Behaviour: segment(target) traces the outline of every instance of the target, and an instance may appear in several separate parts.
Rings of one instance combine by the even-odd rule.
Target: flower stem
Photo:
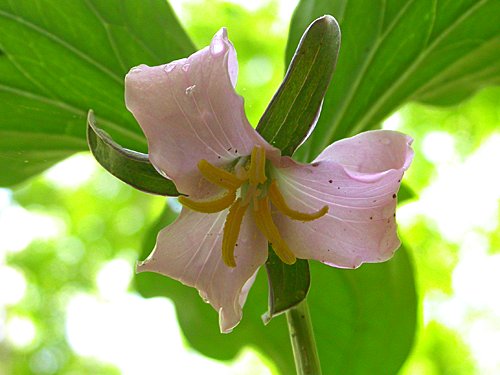
[[[295,362],[297,373],[297,375],[321,375],[321,368],[316,346],[308,305],[306,299],[303,302],[286,312],[289,331]]]

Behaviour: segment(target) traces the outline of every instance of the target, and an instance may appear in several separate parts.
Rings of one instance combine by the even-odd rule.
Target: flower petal
[[[353,137],[340,140],[332,144],[323,151],[313,162],[317,162],[326,160],[336,162],[344,166],[346,171],[349,175],[363,179],[378,179],[380,174],[387,173],[388,170],[397,169],[407,170],[413,158],[413,151],[410,146],[413,140],[412,138],[400,132],[387,130],[374,130],[361,133]]]
[[[329,212],[319,219],[309,222],[302,222],[277,214],[275,220],[283,237],[297,257],[317,260],[337,267],[354,268],[366,262],[379,262],[387,260],[400,245],[397,235],[395,218],[396,196],[404,172],[409,166],[413,157],[413,151],[410,146],[412,139],[401,133],[389,131],[372,131],[334,143],[328,148],[310,165],[300,164],[289,158],[283,158],[281,167],[276,174],[279,186],[286,201],[293,209],[304,212],[315,212],[325,205],[329,205]]]
[[[225,265],[222,259],[222,245],[223,227],[227,210],[214,214],[203,214],[184,208],[179,217],[175,222],[161,231],[158,237],[155,248],[149,257],[137,266],[138,272],[147,271],[156,272],[178,280],[187,285],[197,288],[201,297],[212,305],[219,314],[221,332],[229,332],[240,322],[242,315],[242,308],[259,267],[267,260],[267,243],[256,227],[249,214],[244,217],[235,251],[236,267],[232,268]]]
[[[141,126],[148,140],[150,160],[161,173],[172,179],[181,193],[201,197],[208,195],[199,185],[202,178],[197,168],[197,164],[202,158],[215,165],[224,165],[238,157],[250,154],[254,145],[260,144],[270,150],[274,150],[250,125],[245,115],[243,99],[234,91],[238,70],[235,50],[228,39],[226,31],[223,27],[214,37],[210,45],[185,59],[178,60],[162,66],[150,67],[143,65],[132,69],[127,75],[125,80],[126,104]]]

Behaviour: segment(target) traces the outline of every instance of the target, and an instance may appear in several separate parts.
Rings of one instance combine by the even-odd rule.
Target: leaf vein
[[[99,70],[107,75],[115,81],[121,84],[123,80],[118,75],[107,68],[85,53],[56,35],[45,29],[25,19],[18,15],[9,13],[5,11],[0,10],[0,16],[11,20],[17,22],[22,25],[44,36],[73,53],[79,57]]]

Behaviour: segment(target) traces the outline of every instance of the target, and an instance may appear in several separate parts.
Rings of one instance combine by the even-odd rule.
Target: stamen
[[[276,180],[273,180],[270,186],[269,191],[269,196],[273,204],[280,212],[294,220],[305,221],[310,221],[315,220],[323,216],[328,212],[329,208],[327,205],[323,206],[320,210],[310,214],[297,211],[290,208],[287,204],[285,200],[278,187]]]
[[[235,175],[221,168],[215,166],[203,159],[198,163],[198,168],[205,179],[221,187],[225,188],[229,190],[235,190],[243,184],[244,180],[240,179]]]
[[[250,184],[255,185],[264,183],[267,179],[265,172],[265,162],[266,164],[265,149],[261,146],[254,146],[252,152],[250,161],[249,176],[249,180]]]
[[[222,246],[222,258],[225,264],[229,267],[236,267],[236,264],[234,256],[234,251],[239,234],[242,221],[248,205],[241,205],[241,199],[237,199],[230,208],[224,224]]]
[[[219,212],[229,207],[235,201],[236,197],[236,190],[229,190],[226,194],[219,198],[213,200],[207,201],[196,201],[191,199],[184,196],[179,196],[178,200],[182,205],[191,209],[198,212],[205,213],[214,213]]]
[[[255,221],[258,227],[271,244],[275,252],[282,261],[287,264],[294,264],[296,261],[296,257],[282,238],[279,233],[278,229],[273,221],[269,205],[269,200],[267,196],[262,199],[254,199],[254,208],[253,212]]]

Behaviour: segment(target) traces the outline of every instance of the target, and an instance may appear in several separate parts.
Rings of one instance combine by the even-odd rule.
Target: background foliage
[[[314,136],[306,143],[298,157],[310,158],[326,143],[362,129],[373,127],[408,100],[444,105],[455,104],[486,84],[499,83],[498,26],[490,17],[500,12],[498,2],[485,0],[448,2],[389,0],[384,8],[374,1],[302,1],[294,17],[287,49],[286,21],[277,21],[278,4],[273,1],[253,11],[226,2],[190,3],[183,8],[183,24],[193,42],[182,32],[168,5],[151,0],[139,7],[135,1],[35,2],[0,1],[0,9],[0,184],[9,186],[35,174],[71,154],[86,149],[84,138],[86,109],[93,108],[101,125],[123,145],[145,152],[145,144],[137,125],[123,107],[123,85],[120,78],[130,67],[140,63],[157,64],[192,53],[196,46],[205,46],[220,26],[226,26],[239,54],[240,76],[237,89],[246,98],[246,111],[255,125],[282,79],[285,67],[305,26],[317,16],[330,12],[339,19],[344,34],[338,68]],[[24,277],[26,289],[16,303],[0,302],[0,366],[0,373],[118,373],[127,371],[77,351],[68,331],[68,307],[75,296],[84,293],[103,297],[98,277],[109,262],[120,259],[130,264],[149,251],[158,221],[171,221],[175,214],[171,205],[163,212],[164,200],[138,193],[99,170],[79,185],[67,186],[47,175],[16,186],[12,198],[17,206],[55,218],[57,236],[35,241],[16,252],[0,227],[0,251],[8,267]],[[312,263],[311,308],[325,373],[396,373],[409,352],[414,336],[416,298],[412,262],[416,264],[420,306],[454,299],[456,270],[464,256],[463,239],[450,236],[424,212],[403,223],[402,234],[407,246],[390,263],[366,266],[356,271],[341,271]],[[267,289],[263,273],[249,296],[242,324],[230,336],[217,335],[217,316],[192,290],[158,275],[138,275],[129,289],[147,296],[166,296],[176,301],[179,323],[190,346],[213,358],[230,361],[246,344],[254,348],[274,370],[290,374],[292,362],[283,317],[276,318],[265,328],[259,317],[266,309]],[[423,142],[439,130],[443,140],[452,139],[453,164],[467,161],[494,135],[499,123],[499,89],[485,89],[470,101],[444,109],[409,103],[385,126],[396,126],[415,137],[417,157],[407,180],[425,203],[426,192],[443,170],[443,161]],[[487,309],[468,311],[457,327],[427,308],[425,319],[421,315],[417,345],[401,373],[450,374],[486,373],[465,326],[472,316],[491,314]],[[492,253],[498,248],[498,207],[494,224],[471,226],[471,232],[485,238]],[[22,344],[9,332],[21,318],[34,326],[34,336]],[[12,204],[0,206],[0,222],[8,229]],[[123,330],[140,323],[149,317],[137,316],[135,321],[124,321]],[[360,18],[374,23],[358,28]],[[0,294],[8,295],[4,282]],[[490,198],[498,206],[498,196]]]

